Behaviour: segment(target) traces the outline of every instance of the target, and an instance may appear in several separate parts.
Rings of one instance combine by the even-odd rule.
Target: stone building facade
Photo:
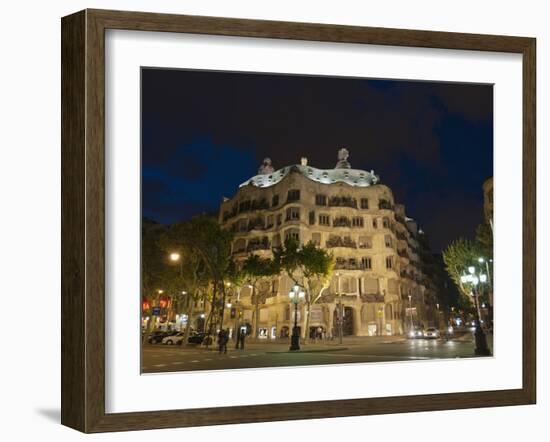
[[[304,330],[306,307],[301,304],[298,315],[302,336],[321,331],[327,337],[336,334],[341,302],[344,335],[366,336],[403,334],[414,324],[428,326],[426,293],[419,254],[418,235],[422,234],[413,219],[407,217],[404,206],[395,202],[391,189],[380,182],[378,176],[371,172],[351,168],[346,149],[338,152],[338,161],[334,169],[319,169],[308,165],[307,159],[302,158],[301,163],[274,170],[270,160],[266,159],[256,175],[241,185],[234,196],[223,201],[219,214],[220,224],[234,232],[233,256],[239,262],[252,253],[270,257],[274,248],[281,246],[286,238],[293,237],[303,245],[311,241],[318,246],[330,250],[335,258],[335,268],[332,280],[310,312],[310,330]],[[258,336],[268,339],[283,338],[291,333],[294,317],[288,294],[294,283],[285,275],[280,275],[272,281],[267,281],[260,289],[262,302],[258,322]],[[231,316],[242,323],[252,323],[253,312],[250,287],[245,286],[232,296]]]

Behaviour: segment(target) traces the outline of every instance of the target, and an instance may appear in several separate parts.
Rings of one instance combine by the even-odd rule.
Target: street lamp
[[[461,283],[471,285],[471,292],[474,300],[476,316],[475,337],[475,354],[481,356],[490,356],[491,354],[487,344],[486,336],[481,326],[481,318],[478,297],[479,293],[477,288],[478,284],[487,282],[487,275],[483,274],[476,275],[475,267],[471,266],[468,267],[469,275],[463,274],[460,278]]]
[[[295,285],[289,293],[289,299],[294,305],[295,310],[294,315],[294,326],[292,332],[291,340],[290,351],[295,351],[300,350],[299,339],[300,341],[300,336],[297,323],[298,311],[298,305],[301,300],[305,299],[305,294],[303,290],[302,291],[299,285]]]

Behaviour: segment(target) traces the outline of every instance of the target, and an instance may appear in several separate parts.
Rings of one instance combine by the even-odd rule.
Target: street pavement
[[[419,339],[412,340],[401,337],[346,337],[341,345],[337,340],[301,345],[301,351],[289,352],[289,342],[246,342],[244,350],[235,350],[233,341],[228,342],[227,354],[219,354],[215,346],[207,349],[202,346],[194,347],[185,347],[156,344],[144,344],[142,350],[142,373],[253,368],[266,367],[301,366],[314,365],[401,361],[475,357],[473,339],[468,334],[460,339],[446,341],[442,339],[433,340]],[[488,336],[489,346],[492,347],[492,338]]]

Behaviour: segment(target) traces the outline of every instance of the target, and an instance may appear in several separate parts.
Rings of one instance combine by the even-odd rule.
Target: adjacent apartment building
[[[240,185],[233,197],[224,199],[219,212],[219,223],[235,233],[232,251],[235,259],[240,262],[252,253],[268,256],[290,236],[304,245],[311,241],[320,247],[330,250],[335,258],[335,268],[331,283],[310,312],[310,330],[304,330],[304,305],[300,306],[298,315],[302,336],[321,332],[326,337],[334,336],[339,313],[342,304],[344,335],[368,336],[404,334],[413,326],[431,324],[430,311],[431,296],[422,269],[419,235],[424,235],[414,220],[406,215],[405,206],[396,202],[391,189],[382,183],[374,172],[351,168],[347,149],[338,151],[338,160],[333,169],[320,169],[310,165],[305,157],[299,164],[289,165],[275,171],[270,159],[265,159],[257,174]],[[261,286],[262,297],[258,326],[258,336],[267,339],[285,338],[291,333],[293,322],[293,309],[288,294],[294,284],[284,274]],[[232,297],[231,317],[241,324],[252,324],[254,311],[251,300],[251,289],[245,286]]]

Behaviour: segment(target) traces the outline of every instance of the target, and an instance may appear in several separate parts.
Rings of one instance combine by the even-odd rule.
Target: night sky
[[[374,170],[382,182],[393,190],[396,202],[405,204],[407,215],[416,219],[428,235],[434,252],[439,252],[451,241],[460,236],[472,237],[483,218],[482,182],[493,174],[493,93],[491,85],[380,80],[345,78],[154,69],[142,69],[142,200],[144,217],[166,224],[187,219],[199,213],[216,212],[223,196],[233,196],[239,184],[255,175],[263,157],[271,157],[275,169],[300,162],[301,156],[306,156],[311,166],[324,169],[336,166],[338,148],[345,147],[350,151],[349,161],[354,169]]]

